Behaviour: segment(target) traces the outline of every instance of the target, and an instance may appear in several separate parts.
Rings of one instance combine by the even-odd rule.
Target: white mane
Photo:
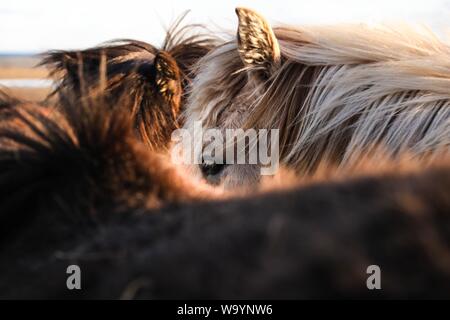
[[[324,66],[320,71],[301,107],[305,116],[297,122],[301,129],[287,159],[294,158],[307,146],[311,146],[325,135],[339,136],[346,128],[342,124],[356,116],[357,120],[352,123],[353,131],[343,159],[344,161],[357,153],[365,151],[374,144],[383,145],[387,150],[400,151],[405,150],[419,154],[450,146],[450,47],[425,29],[415,30],[405,27],[394,29],[382,26],[374,27],[341,25],[343,26],[315,27],[299,29],[279,28],[280,38],[289,38],[285,41],[280,40],[281,49],[286,57],[308,66]]]

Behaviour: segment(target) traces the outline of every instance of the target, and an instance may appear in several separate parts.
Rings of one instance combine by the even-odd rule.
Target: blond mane
[[[282,63],[268,78],[263,80],[253,76],[259,68],[244,66],[238,52],[236,40],[229,41],[199,61],[198,76],[191,89],[191,95],[186,114],[188,127],[194,120],[201,120],[204,126],[270,128],[280,128],[280,158],[282,162],[301,171],[311,171],[326,158],[335,163],[341,163],[369,152],[375,147],[383,147],[391,157],[404,151],[419,157],[450,151],[450,47],[431,32],[423,28],[352,25],[336,26],[287,27],[273,28],[280,46]]]

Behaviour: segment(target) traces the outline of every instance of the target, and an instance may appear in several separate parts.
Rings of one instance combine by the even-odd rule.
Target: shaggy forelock
[[[201,121],[206,126],[217,124],[222,114],[228,112],[224,106],[229,107],[247,81],[245,72],[242,72],[243,65],[238,56],[236,44],[229,42],[215,49],[213,53],[199,60],[196,71],[198,75],[194,80],[189,92],[188,105],[184,114],[186,120],[187,126],[191,126],[194,121]]]

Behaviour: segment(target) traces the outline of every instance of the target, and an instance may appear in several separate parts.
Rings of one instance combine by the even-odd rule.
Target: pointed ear
[[[279,45],[272,29],[267,21],[259,14],[252,10],[244,8],[236,8],[236,13],[238,17],[239,21],[237,36],[239,53],[245,66],[250,66],[263,67],[266,72],[270,74],[273,69],[279,66],[281,57]]]
[[[160,51],[156,56],[154,61],[155,75],[155,82],[157,93],[171,106],[174,119],[178,115],[180,104],[182,92],[181,81],[181,74],[178,66],[175,60],[171,56],[170,54],[164,51]]]

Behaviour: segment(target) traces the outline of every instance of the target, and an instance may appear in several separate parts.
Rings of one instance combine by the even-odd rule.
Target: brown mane
[[[169,146],[170,135],[173,130],[179,127],[178,115],[184,104],[184,89],[189,83],[192,76],[191,69],[194,63],[212,49],[216,43],[215,39],[197,32],[200,26],[194,25],[181,26],[185,13],[173,25],[167,32],[165,41],[160,48],[154,46],[145,42],[125,39],[108,42],[100,46],[80,51],[51,51],[44,55],[42,64],[50,68],[52,76],[57,79],[57,86],[51,96],[61,93],[67,96],[67,92],[80,98],[85,97],[89,94],[100,95],[109,100],[111,105],[125,93],[130,95],[129,104],[125,106],[133,115],[138,136],[154,150],[166,150]],[[158,62],[162,67],[158,68]]]

